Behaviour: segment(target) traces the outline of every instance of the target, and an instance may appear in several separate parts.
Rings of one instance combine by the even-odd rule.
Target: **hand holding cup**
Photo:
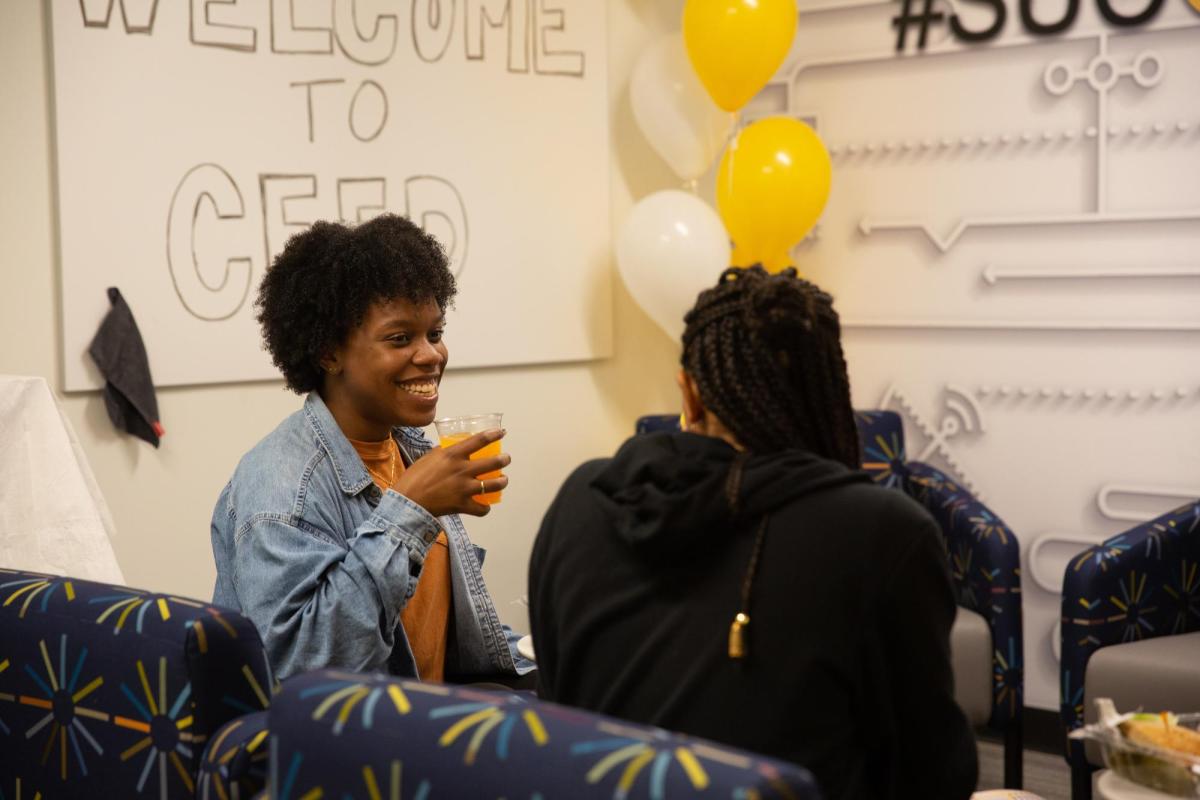
[[[474,415],[444,418],[435,420],[434,424],[438,432],[441,448],[448,448],[467,440],[471,435],[486,430],[499,429],[501,425],[502,413],[488,413]],[[487,443],[482,449],[473,450],[469,458],[473,460],[481,460],[500,455],[500,444],[498,440]],[[501,502],[501,491],[487,487],[481,482],[481,493],[475,498],[480,504],[491,505]],[[488,470],[481,470],[477,477],[483,482],[501,477],[500,469]]]
[[[508,485],[508,478],[499,472],[511,462],[510,455],[499,453],[500,443],[506,432],[497,427],[482,432],[464,435],[449,444],[444,437],[441,446],[419,459],[398,478],[393,488],[421,506],[435,517],[453,513],[483,516],[490,512],[490,504],[484,499],[491,495],[497,496]]]

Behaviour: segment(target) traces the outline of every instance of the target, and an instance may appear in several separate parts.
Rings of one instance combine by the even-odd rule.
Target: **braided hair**
[[[762,453],[800,447],[857,470],[861,462],[857,430],[853,415],[846,364],[840,341],[840,324],[830,296],[814,284],[799,277],[791,267],[775,275],[757,266],[724,270],[716,286],[701,293],[685,320],[681,365],[697,384],[701,402],[713,412],[749,451]]]

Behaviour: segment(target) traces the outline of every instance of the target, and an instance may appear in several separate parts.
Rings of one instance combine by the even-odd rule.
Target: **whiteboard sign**
[[[52,18],[61,240],[65,382],[67,390],[92,389],[102,383],[85,350],[108,307],[105,288],[118,285],[136,315],[158,386],[278,378],[262,345],[252,305],[264,271],[289,237],[319,219],[359,222],[386,211],[407,215],[443,241],[460,286],[446,335],[456,367],[594,359],[610,353],[608,146],[604,4],[573,0],[54,0]]]

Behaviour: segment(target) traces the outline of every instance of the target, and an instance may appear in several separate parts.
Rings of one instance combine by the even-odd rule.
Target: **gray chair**
[[[982,727],[988,724],[993,711],[993,692],[992,633],[985,618],[975,611],[959,606],[951,634],[951,657],[955,683],[955,699],[973,727]]]
[[[1096,720],[1095,698],[1111,697],[1118,710],[1200,711],[1200,499],[1111,538],[1078,554],[1066,567],[1063,592],[1061,680],[1061,715],[1067,731]],[[1103,765],[1098,746],[1069,741],[1066,756],[1072,769],[1072,800],[1090,800],[1092,772]]]
[[[942,533],[959,606],[950,638],[956,700],[974,727],[986,727],[1004,736],[1004,787],[1020,790],[1023,783],[1023,647],[1019,542],[1011,529],[992,511],[953,479],[926,463],[906,460],[902,423],[897,414],[887,411],[856,411],[863,452],[863,467],[878,484],[902,491],[924,506],[938,523]]]

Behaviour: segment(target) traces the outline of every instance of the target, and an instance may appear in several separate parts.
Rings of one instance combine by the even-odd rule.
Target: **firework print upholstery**
[[[858,429],[862,458],[862,468],[871,475],[876,483],[885,487],[905,490],[904,479],[907,474],[907,457],[901,417],[893,411],[855,411],[855,419]]]
[[[1019,543],[1010,529],[984,505],[940,471],[920,462],[907,462],[904,490],[924,505],[937,521],[943,534],[958,604],[983,616],[992,632],[992,712],[988,726],[1002,731],[1023,710],[1023,642]]]
[[[274,684],[260,639],[253,625],[239,614],[186,598],[61,577],[0,569],[0,753],[0,800],[22,797],[64,798],[108,796],[162,800],[194,797],[206,744],[224,723],[267,706]]]
[[[322,797],[431,799],[464,797],[539,800],[543,798],[651,798],[663,800],[697,795],[739,799],[793,798],[808,800],[820,797],[810,774],[801,767],[658,729],[544,702],[525,692],[495,692],[419,682],[380,675],[360,675],[327,670],[289,678],[271,705],[270,786],[273,800]]]
[[[1020,551],[1017,537],[994,513],[944,473],[922,462],[907,461],[901,417],[891,411],[858,411],[856,415],[863,452],[863,466],[878,484],[903,491],[921,503],[939,524],[949,560],[958,604],[983,616],[992,634],[993,694],[989,727],[1003,731],[1023,710],[1023,648]]]
[[[1061,717],[1068,732],[1084,723],[1084,679],[1089,659],[1099,648],[1158,637],[1200,631],[1200,499],[1117,535],[1076,555],[1067,565],[1064,575],[1062,602],[1060,678]],[[1067,760],[1076,768],[1088,765],[1081,742],[1068,741]]]
[[[268,712],[264,710],[242,716],[224,725],[211,737],[203,755],[197,780],[196,797],[202,800],[247,800],[266,789],[269,746]]]

